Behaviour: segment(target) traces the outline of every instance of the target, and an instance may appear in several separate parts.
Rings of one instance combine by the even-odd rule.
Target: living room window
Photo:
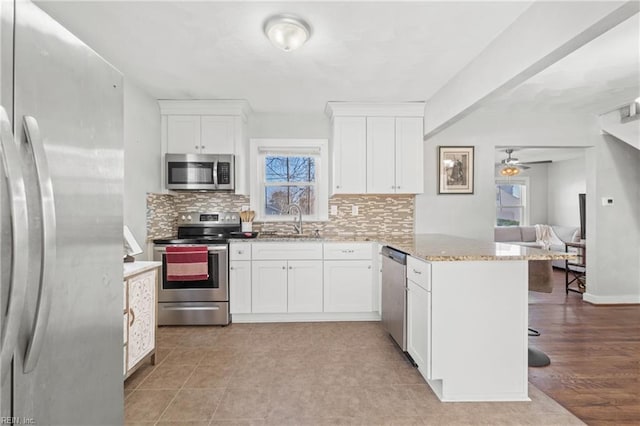
[[[287,221],[293,219],[293,215],[289,213],[288,208],[292,203],[300,206],[304,221],[327,220],[328,191],[327,148],[326,140],[264,139],[254,139],[252,143],[252,168],[251,208],[256,212],[256,219],[260,221]]]
[[[496,181],[496,226],[519,226],[528,225],[528,213],[527,180],[500,180]]]

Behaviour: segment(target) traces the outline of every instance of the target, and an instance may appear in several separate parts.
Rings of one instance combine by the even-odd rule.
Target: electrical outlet
[[[355,205],[353,205],[352,208],[352,216],[357,216],[359,213],[359,206]]]
[[[337,215],[338,215],[338,206],[336,205],[331,205],[330,208],[330,214],[334,216]]]
[[[610,197],[602,197],[601,201],[603,206],[610,206],[614,205],[614,199]]]

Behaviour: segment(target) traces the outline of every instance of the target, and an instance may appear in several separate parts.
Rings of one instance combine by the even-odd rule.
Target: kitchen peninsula
[[[380,270],[378,255],[380,246],[386,246],[407,253],[407,346],[422,375],[442,401],[527,401],[528,261],[565,259],[567,254],[514,245],[480,241],[438,234],[399,235],[387,234],[341,234],[318,237],[294,235],[260,236],[256,239],[232,240],[230,251],[230,279],[233,322],[296,321],[374,320],[380,318],[380,289],[376,284],[348,288],[369,281],[377,283],[372,270]]]

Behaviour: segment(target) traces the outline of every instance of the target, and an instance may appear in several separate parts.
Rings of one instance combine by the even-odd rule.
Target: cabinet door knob
[[[340,185],[336,185],[336,188],[339,189],[340,189]]]
[[[289,266],[289,269],[291,270],[294,268],[291,266]]]
[[[243,250],[238,250],[238,254],[243,254],[244,253]]]
[[[369,264],[368,269],[372,269],[372,266],[370,265]]]
[[[400,186],[396,186],[396,189],[400,189],[401,187]]]
[[[395,186],[391,186],[392,190],[393,189],[397,188]]]
[[[201,145],[200,148],[203,149],[206,147],[203,145]]]
[[[199,146],[197,145],[196,144],[195,149],[199,149]]]
[[[230,269],[231,270],[233,270],[235,268],[231,266]]]
[[[284,270],[287,268],[284,266],[282,266],[282,269]]]

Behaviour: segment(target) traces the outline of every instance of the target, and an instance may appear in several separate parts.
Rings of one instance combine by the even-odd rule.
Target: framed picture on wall
[[[474,190],[474,146],[438,146],[438,152],[439,194],[473,194]]]

